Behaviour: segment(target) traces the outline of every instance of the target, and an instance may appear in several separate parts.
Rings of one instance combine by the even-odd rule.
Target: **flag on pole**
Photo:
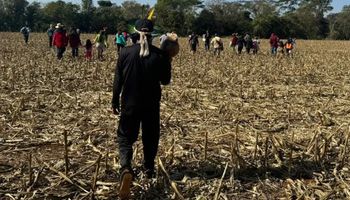
[[[154,17],[154,10],[155,12],[154,6],[153,9],[152,7],[148,13],[147,19],[151,21],[153,21]]]

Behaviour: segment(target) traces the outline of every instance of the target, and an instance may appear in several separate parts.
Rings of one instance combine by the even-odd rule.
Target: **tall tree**
[[[216,28],[215,32],[221,34],[226,35],[230,35],[235,32],[241,33],[250,32],[252,31],[251,23],[252,21],[251,17],[251,13],[246,8],[243,4],[235,2],[230,2],[222,0],[213,0],[208,2],[207,6],[210,11],[215,15],[216,24]]]
[[[42,17],[41,10],[41,6],[39,2],[35,2],[34,0],[34,2],[27,6],[25,12],[25,18],[28,25],[30,27],[33,29],[38,30],[42,29],[41,24],[42,24],[41,21]]]
[[[28,4],[29,4],[28,1],[24,0],[3,0],[3,4],[5,12],[5,15],[7,15],[6,19],[6,23],[7,23],[10,30],[15,31],[16,31],[22,26],[26,23],[25,20],[25,11]]]
[[[82,0],[81,7],[83,12],[91,13],[90,12],[92,11],[93,5],[93,1],[91,0]]]
[[[195,11],[202,6],[202,2],[199,0],[158,0],[155,6],[157,15],[157,24],[161,29],[163,31],[167,31],[176,30],[179,34],[184,35],[191,31],[192,27],[193,17],[196,13]]]
[[[128,1],[124,1],[121,5],[122,11],[124,17],[128,22],[132,22],[139,18],[143,17],[147,14],[147,10],[149,10],[149,6],[147,5],[143,5],[139,3],[138,3],[134,0],[126,0]]]
[[[109,0],[100,0],[97,2],[100,7],[109,7],[113,6],[113,3]]]
[[[344,39],[349,40],[350,38],[350,4],[349,6],[345,6],[340,13],[329,15],[328,18],[330,22],[330,37],[334,39]]]

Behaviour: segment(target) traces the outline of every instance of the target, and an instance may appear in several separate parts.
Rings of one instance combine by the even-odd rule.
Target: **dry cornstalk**
[[[32,162],[32,152],[30,152],[28,156],[28,161],[29,175],[29,181],[28,185],[31,185],[33,181],[33,177]]]
[[[255,131],[255,142],[254,149],[253,160],[256,160],[257,150],[258,146],[259,136],[257,131]]]
[[[264,167],[267,168],[268,166],[268,147],[269,143],[268,145],[269,141],[269,137],[267,136],[266,135],[265,143],[265,147],[264,162]]]
[[[208,143],[208,132],[205,132],[205,137],[204,152],[204,161],[208,160],[207,159],[207,155]]]
[[[92,191],[93,193],[92,195],[95,193],[96,189],[96,184],[97,180],[100,167],[100,165],[101,157],[103,156],[99,155],[98,159],[97,159],[95,171],[94,175],[92,179],[92,185],[91,183],[92,187]]]
[[[176,183],[172,181],[162,162],[160,158],[159,157],[158,162],[160,168],[163,172],[164,173],[167,180],[170,184],[171,188],[175,193],[177,197],[181,200],[185,200],[185,199],[182,195],[177,188]]]
[[[67,177],[69,170],[69,164],[68,149],[68,144],[67,133],[65,130],[63,134],[64,138],[64,152],[65,168],[65,174]]]
[[[37,162],[42,163],[49,169],[54,172],[56,173],[69,183],[75,186],[85,192],[85,193],[89,193],[88,191],[81,186],[75,183],[63,173],[50,166],[49,164],[45,162],[40,160],[39,158],[35,157],[37,161]]]
[[[341,162],[341,166],[345,166],[344,165],[346,158],[347,154],[346,151],[347,153],[347,148],[349,140],[350,132],[350,127],[349,125],[346,138],[344,144],[344,148],[342,154]]]
[[[288,163],[288,171],[289,175],[291,173],[291,169],[293,160],[293,150],[294,136],[295,134],[293,130],[292,134],[290,146],[289,162]]]
[[[221,178],[216,192],[214,198],[214,200],[218,200],[219,198],[222,185],[224,177],[225,177],[228,166],[228,164],[227,162],[223,173]]]

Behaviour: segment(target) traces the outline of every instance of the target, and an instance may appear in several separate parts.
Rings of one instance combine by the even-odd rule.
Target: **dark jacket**
[[[141,45],[137,44],[122,49],[119,56],[115,72],[113,90],[112,107],[115,108],[119,105],[119,96],[121,92],[121,105],[122,109],[131,106],[147,106],[160,104],[159,103],[161,96],[161,84],[165,85],[170,83],[171,75],[171,66],[170,59],[161,50],[156,47],[151,45],[149,46],[150,54],[148,57],[141,58],[139,54]]]
[[[81,42],[79,34],[75,33],[73,33],[68,36],[69,44],[71,48],[78,48],[79,46],[80,44],[81,46]]]

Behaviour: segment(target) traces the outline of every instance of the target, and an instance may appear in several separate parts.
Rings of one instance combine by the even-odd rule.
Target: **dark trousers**
[[[63,47],[61,48],[57,48],[56,51],[57,57],[58,59],[62,59],[64,53],[66,49],[67,48]]]
[[[52,47],[52,44],[53,36],[49,36],[49,47]]]
[[[240,55],[243,49],[243,46],[238,46],[238,52]]]
[[[29,39],[29,35],[25,34],[22,36],[24,36],[24,40],[27,45]]]
[[[122,47],[123,49],[124,47],[125,46],[121,44],[117,44],[117,52],[119,53]]]
[[[72,48],[72,57],[78,57],[78,48]]]
[[[145,169],[152,170],[154,169],[154,160],[156,156],[158,148],[160,131],[160,125],[159,104],[156,105],[150,106],[139,108],[141,107],[131,107],[125,108],[121,110],[121,115],[117,132],[118,139],[119,151],[120,162],[122,169],[128,168],[131,169],[131,163],[133,154],[133,150],[132,145],[137,141],[140,125],[142,129],[142,138],[144,158],[144,165]]]
[[[205,42],[205,50],[208,51],[210,50],[210,43],[209,42]]]

